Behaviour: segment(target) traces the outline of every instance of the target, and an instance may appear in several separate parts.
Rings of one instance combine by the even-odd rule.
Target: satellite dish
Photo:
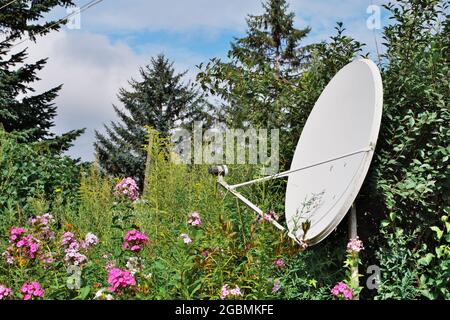
[[[382,79],[377,66],[369,59],[360,59],[350,63],[340,70],[328,84],[317,101],[305,125],[298,143],[289,171],[234,185],[227,184],[223,177],[229,172],[225,165],[210,169],[211,173],[218,175],[218,182],[235,196],[260,215],[264,215],[263,211],[235,190],[239,187],[277,178],[288,177],[285,204],[285,213],[289,235],[300,244],[305,246],[317,244],[329,235],[339,224],[352,205],[363,183],[371,162],[381,123],[383,100]],[[272,224],[282,230],[286,229],[273,219]]]
[[[303,238],[310,244],[318,243],[326,237],[337,227],[352,205],[363,183],[371,162],[381,123],[383,97],[382,80],[377,66],[371,60],[361,59],[348,64],[336,74],[326,87],[317,101],[303,129],[291,165],[292,170],[333,158],[348,155],[339,159],[289,174],[285,202],[286,219],[289,231],[299,239]],[[300,224],[310,220],[310,226],[305,236]]]

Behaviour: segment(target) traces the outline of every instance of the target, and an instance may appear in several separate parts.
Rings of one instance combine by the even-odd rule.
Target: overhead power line
[[[91,1],[84,5],[77,11],[71,13],[60,19],[59,20],[43,29],[42,32],[44,32],[60,24],[64,21],[87,10],[96,5],[104,1],[105,0],[91,0]],[[29,40],[30,40],[30,36],[27,37],[14,45],[12,45],[10,49],[12,49]],[[1,44],[2,44],[7,41],[6,40],[0,43]]]
[[[18,1],[19,0],[13,0],[0,7],[0,11],[1,10],[5,8]]]

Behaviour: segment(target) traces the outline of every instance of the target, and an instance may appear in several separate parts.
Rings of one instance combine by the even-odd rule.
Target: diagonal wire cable
[[[104,1],[105,0],[91,0],[90,2],[80,7],[80,10],[75,11],[69,14],[43,29],[42,33],[60,24],[64,21],[91,8],[92,7]],[[29,40],[30,40],[31,36],[27,36],[26,38],[11,46],[10,50]],[[0,45],[8,41],[4,39],[4,41],[0,43]]]
[[[0,7],[0,11],[1,10],[5,8],[18,1],[19,0],[13,0],[9,2]]]

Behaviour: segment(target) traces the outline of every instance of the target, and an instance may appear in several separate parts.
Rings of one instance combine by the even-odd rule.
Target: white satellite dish
[[[298,143],[289,171],[234,185],[228,185],[224,179],[228,169],[224,166],[214,168],[210,171],[217,174],[219,183],[260,215],[264,215],[263,211],[239,193],[235,189],[242,186],[288,176],[285,204],[286,221],[290,236],[302,245],[314,245],[326,238],[339,224],[351,207],[363,183],[371,162],[381,123],[383,100],[382,79],[377,66],[369,59],[360,59],[350,63],[340,70],[326,87],[317,101],[305,125]],[[271,222],[281,230],[286,229],[275,221]]]

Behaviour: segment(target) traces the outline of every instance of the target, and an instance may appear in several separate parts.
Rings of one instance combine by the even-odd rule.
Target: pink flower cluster
[[[33,259],[37,256],[39,248],[39,240],[34,237],[33,234],[26,234],[26,230],[24,228],[12,227],[10,231],[10,236],[9,241],[10,245],[6,251],[1,255],[6,258],[8,263],[13,263],[14,260],[12,256],[11,251],[18,251],[24,256],[28,258]]]
[[[63,248],[68,248],[72,242],[77,242],[75,235],[71,232],[65,232],[61,237],[61,244]]]
[[[10,231],[10,235],[9,242],[12,243],[16,243],[26,231],[24,228],[14,227],[12,227]]]
[[[280,281],[275,281],[272,289],[272,293],[274,293],[278,292],[281,287],[281,285]]]
[[[135,229],[133,229],[128,231],[124,237],[123,249],[126,250],[130,250],[134,252],[138,252],[147,244],[149,240],[148,236],[141,232]]]
[[[281,259],[278,259],[274,261],[274,265],[279,268],[284,268],[286,265],[283,259],[279,258]]]
[[[34,238],[32,234],[28,234],[17,242],[16,245],[17,248],[24,248],[29,257],[34,259],[36,256],[39,246],[38,240]]]
[[[68,247],[63,250],[65,250],[65,254],[64,261],[69,265],[79,266],[80,265],[87,261],[87,257],[79,251],[80,249],[78,242],[71,242]]]
[[[2,257],[5,259],[7,264],[13,264],[15,260],[14,259],[14,258],[8,250],[6,250],[2,253]]]
[[[33,282],[29,283],[25,283],[22,287],[20,291],[20,292],[23,296],[22,300],[29,300],[33,298],[43,298],[44,294],[44,291],[41,286],[38,282]]]
[[[6,287],[2,285],[0,285],[0,300],[5,300],[7,298],[12,295],[12,291],[11,289]]]
[[[229,296],[237,297],[238,296],[242,296],[242,294],[239,287],[237,286],[234,287],[236,288],[230,289],[228,284],[226,284],[221,288],[220,297],[223,300],[227,298]]]
[[[136,181],[133,179],[128,177],[123,179],[115,186],[114,193],[117,196],[124,196],[128,198],[129,200],[134,201],[138,200],[139,196],[139,190]]]
[[[351,288],[346,284],[344,282],[340,282],[334,286],[331,290],[332,295],[336,296],[337,297],[342,297],[346,299],[347,300],[351,300],[353,297],[353,292]]]
[[[360,239],[359,241],[359,237],[357,237],[353,239],[350,239],[347,245],[347,251],[350,253],[358,253],[363,250],[364,250],[363,243]]]
[[[136,281],[134,277],[131,272],[117,268],[113,268],[109,271],[108,276],[108,282],[110,286],[109,286],[108,290],[111,292],[115,292],[118,290],[127,288],[131,286],[135,286],[136,285]]]
[[[89,248],[98,244],[98,237],[91,233],[88,233],[85,237],[85,239],[78,242],[75,236],[72,232],[65,232],[61,238],[61,245],[64,249],[65,253],[64,261],[69,265],[78,266],[87,261],[87,257],[81,251],[85,251],[89,249]]]
[[[15,258],[19,256],[23,258],[33,259],[37,258],[46,264],[52,263],[54,260],[53,253],[45,250],[44,242],[54,239],[55,235],[51,228],[54,221],[52,214],[47,213],[29,219],[29,228],[15,227],[11,227],[9,239],[10,246],[1,254],[8,264],[14,264]],[[81,250],[87,250],[92,246],[98,244],[98,239],[93,233],[88,233],[84,240],[78,241],[73,233],[67,232],[61,236],[61,244],[66,254],[64,259],[68,265],[79,265],[87,260],[86,256],[79,251]]]
[[[36,216],[29,219],[29,223],[30,227],[34,230],[34,232],[40,239],[45,240],[49,240],[53,239],[55,235],[53,231],[51,230],[51,226],[55,221],[53,217],[50,213],[44,213],[46,214]]]
[[[14,264],[16,255],[24,258],[33,259],[37,258],[45,263],[49,263],[53,262],[53,257],[51,252],[46,252],[40,248],[44,248],[42,242],[53,240],[55,236],[55,234],[51,228],[53,223],[55,222],[54,217],[49,213],[45,213],[45,214],[30,218],[28,221],[29,228],[13,227],[10,230],[9,245],[6,251],[1,254],[8,264]]]
[[[192,212],[189,216],[188,220],[188,224],[192,226],[198,226],[202,224],[202,221],[200,216],[198,212]]]
[[[184,240],[182,241],[186,244],[188,244],[192,243],[192,239],[190,238],[188,234],[183,233],[179,236]]]
[[[279,218],[279,217],[274,211],[270,211],[264,215],[264,220],[269,221],[269,222],[275,220],[276,222]]]
[[[256,219],[256,221],[260,223],[264,221],[268,221],[269,222],[274,221],[278,221],[279,217],[274,211],[269,211],[268,213],[264,213],[263,216],[258,215]]]
[[[87,233],[85,237],[84,241],[81,241],[81,246],[85,249],[87,249],[98,244],[99,242],[98,238],[95,234],[91,233]]]

